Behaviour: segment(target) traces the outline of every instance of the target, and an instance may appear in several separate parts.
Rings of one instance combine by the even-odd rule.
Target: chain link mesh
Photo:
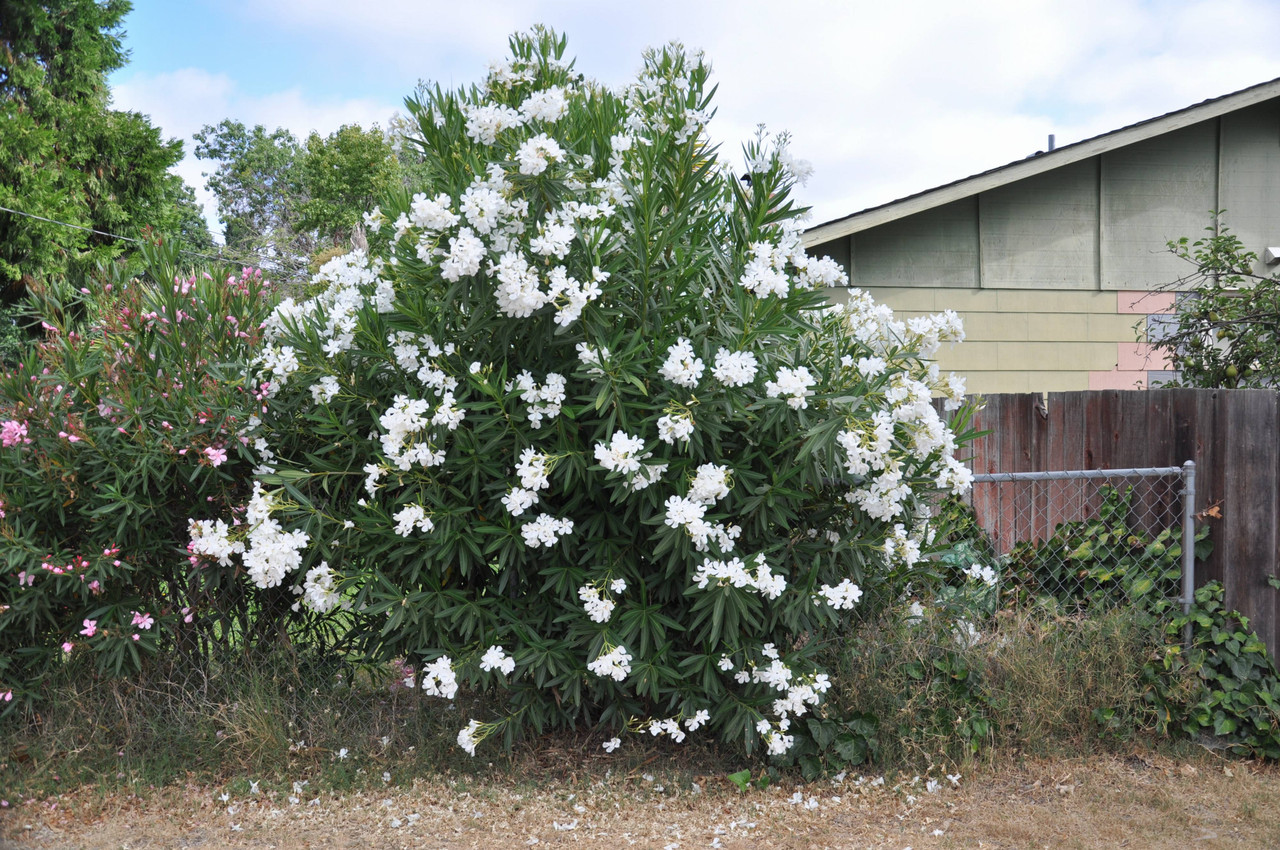
[[[1176,600],[1181,596],[1183,565],[1182,561],[1183,481],[1181,469],[1082,473],[1039,473],[1031,481],[1017,474],[977,476],[969,498],[975,522],[981,528],[994,555],[1000,559],[1004,580],[1029,595],[1053,597],[1072,607],[1130,605],[1142,597]]]

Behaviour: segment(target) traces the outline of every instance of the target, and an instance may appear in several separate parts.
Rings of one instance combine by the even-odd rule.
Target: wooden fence
[[[973,470],[981,473],[1178,466],[1191,459],[1197,465],[1195,510],[1209,530],[1214,552],[1206,562],[1197,563],[1197,585],[1216,579],[1224,584],[1227,605],[1246,614],[1274,657],[1280,657],[1280,594],[1266,580],[1280,571],[1280,393],[1270,390],[1220,390],[1166,389],[996,395],[986,396],[986,407],[976,415],[975,428],[991,432],[970,445]]]

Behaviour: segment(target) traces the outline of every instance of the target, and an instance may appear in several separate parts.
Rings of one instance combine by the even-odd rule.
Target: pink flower
[[[135,642],[140,640],[140,635],[136,633],[131,636],[132,638]]]
[[[150,629],[154,623],[154,620],[150,614],[145,614],[137,612],[132,612],[133,616],[131,624],[143,629]],[[135,635],[135,640],[137,639]]]
[[[227,455],[226,450],[220,447],[211,446],[204,449],[204,454],[208,457],[210,462],[213,467],[217,467],[227,460]]]
[[[96,632],[97,620],[85,619],[84,618],[83,623],[84,628],[80,632],[80,634],[89,637],[95,636]]]
[[[64,642],[61,646],[62,650],[65,654],[69,654],[72,652],[74,645],[73,643],[68,641],[69,642]]]
[[[7,702],[12,701],[13,695],[11,688],[0,694],[0,700]]]
[[[27,423],[14,420],[11,420],[0,423],[0,444],[4,447],[9,447],[24,442],[28,443],[31,441],[27,437]]]
[[[184,615],[183,620],[184,623],[192,623],[194,615],[189,607],[184,607],[182,610],[182,614]]]

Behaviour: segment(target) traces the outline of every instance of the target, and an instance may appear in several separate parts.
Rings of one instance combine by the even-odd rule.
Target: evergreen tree
[[[181,194],[167,170],[183,156],[180,141],[165,141],[144,115],[111,109],[106,75],[125,64],[127,57],[121,43],[121,22],[132,6],[125,0],[0,0],[0,206],[96,230],[133,235],[146,226],[156,227],[174,219]],[[0,284],[12,298],[32,282],[65,271],[72,259],[102,260],[119,254],[124,246],[110,238],[0,210]]]

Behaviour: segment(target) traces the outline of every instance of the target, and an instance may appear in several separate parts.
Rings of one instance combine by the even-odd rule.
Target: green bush
[[[944,425],[930,402],[935,389],[957,400],[963,387],[940,376],[927,358],[961,333],[954,314],[900,322],[857,290],[832,308],[828,286],[846,282],[834,262],[806,257],[790,192],[801,170],[784,135],[747,144],[745,174],[722,163],[703,129],[712,114],[708,65],[676,45],[647,55],[638,81],[618,94],[586,79],[563,59],[564,40],[539,29],[512,39],[512,55],[477,88],[432,91],[411,106],[428,183],[369,212],[372,255],[348,254],[320,270],[327,289],[310,303],[282,305],[271,320],[255,379],[271,396],[258,431],[271,471],[256,476],[244,526],[215,526],[216,509],[197,514],[193,547],[212,563],[240,564],[258,587],[295,587],[304,605],[328,615],[374,659],[409,658],[427,692],[451,698],[459,687],[501,695],[458,735],[467,750],[496,732],[509,744],[523,731],[576,726],[682,738],[704,725],[722,738],[787,751],[831,682],[816,662],[860,599],[894,599],[930,541],[926,497],[937,489],[964,490],[969,474],[952,456],[963,438]]]
[[[241,368],[261,343],[261,326],[271,308],[265,284],[255,272],[178,275],[176,245],[144,247],[149,276],[134,281],[108,272],[99,289],[52,288],[36,306],[48,329],[45,339],[0,380],[0,660],[0,710],[9,713],[39,697],[43,680],[52,672],[88,653],[96,669],[114,674],[137,669],[145,657],[173,644],[178,633],[224,640],[253,626],[247,615],[251,598],[261,614],[293,600],[274,600],[233,580],[233,572],[188,559],[188,517],[195,511],[226,510],[243,503],[254,462],[242,436],[257,403],[242,382]]]

